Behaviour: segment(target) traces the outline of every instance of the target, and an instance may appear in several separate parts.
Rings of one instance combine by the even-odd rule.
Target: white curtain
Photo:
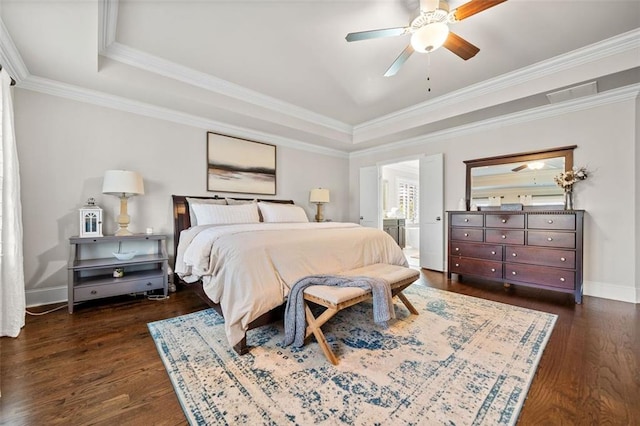
[[[0,70],[0,95],[1,101],[0,122],[0,137],[1,141],[0,150],[0,336],[17,337],[25,323],[25,290],[23,260],[23,235],[20,192],[19,168],[15,138],[12,95],[10,87],[11,79],[5,70]]]

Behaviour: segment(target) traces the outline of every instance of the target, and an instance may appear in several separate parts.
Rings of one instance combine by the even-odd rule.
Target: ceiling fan
[[[420,0],[420,7],[418,15],[410,23],[408,27],[389,28],[350,33],[346,37],[347,42],[411,34],[411,42],[396,59],[383,75],[387,77],[395,75],[414,51],[425,53],[431,52],[442,46],[463,59],[468,60],[477,54],[480,49],[456,34],[449,31],[449,24],[458,22],[501,3],[507,0],[471,0],[450,12],[447,0]]]

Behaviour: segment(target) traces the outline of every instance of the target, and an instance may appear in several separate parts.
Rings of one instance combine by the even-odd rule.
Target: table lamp
[[[122,170],[109,170],[105,172],[103,183],[103,193],[116,196],[120,198],[120,213],[117,219],[119,228],[115,234],[117,236],[132,235],[132,232],[127,229],[130,222],[130,218],[127,211],[127,206],[128,198],[140,194],[144,194],[143,178],[137,172]]]
[[[315,217],[316,222],[322,222],[324,219],[322,212],[322,204],[330,202],[330,193],[328,189],[319,188],[311,189],[310,196],[310,203],[317,203],[317,213]]]

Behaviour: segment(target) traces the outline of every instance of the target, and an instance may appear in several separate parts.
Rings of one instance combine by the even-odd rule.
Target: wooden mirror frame
[[[521,153],[483,158],[463,161],[466,165],[466,209],[470,210],[471,192],[471,172],[473,168],[512,163],[527,162],[558,157],[564,157],[565,163],[565,172],[573,168],[573,152],[577,145],[573,145],[546,150]]]

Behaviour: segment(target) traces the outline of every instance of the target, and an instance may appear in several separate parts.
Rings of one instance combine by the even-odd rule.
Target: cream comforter
[[[198,226],[182,231],[176,257],[175,271],[185,282],[194,282],[202,278],[204,291],[213,302],[219,303],[225,318],[225,329],[230,344],[234,345],[241,341],[251,321],[283,303],[292,285],[298,280],[306,276],[316,274],[334,274],[375,263],[393,264],[407,266],[407,261],[401,249],[389,235],[380,230],[347,223],[262,223],[254,224],[211,226]]]

